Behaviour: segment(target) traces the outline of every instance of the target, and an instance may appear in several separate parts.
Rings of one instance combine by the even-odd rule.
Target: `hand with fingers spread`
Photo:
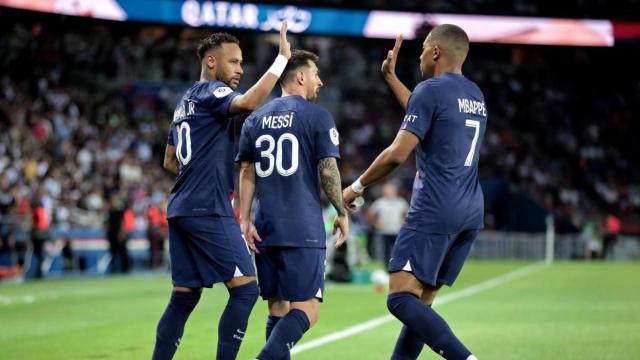
[[[240,221],[240,227],[249,248],[251,250],[256,253],[260,253],[256,245],[256,242],[262,242],[262,240],[258,234],[254,224],[250,221]]]
[[[349,218],[348,214],[340,216],[336,216],[334,222],[332,234],[335,235],[339,229],[340,233],[338,239],[336,240],[335,247],[337,248],[341,246],[345,241],[348,235],[349,229]]]
[[[286,35],[287,33],[287,21],[283,21],[280,30],[279,52],[282,55],[288,59],[292,58],[291,57],[291,46],[287,39]]]
[[[401,45],[403,41],[403,37],[400,33],[396,38],[394,46],[392,50],[389,50],[386,58],[383,62],[381,67],[381,71],[385,77],[390,76],[395,76],[395,70],[397,58]]]

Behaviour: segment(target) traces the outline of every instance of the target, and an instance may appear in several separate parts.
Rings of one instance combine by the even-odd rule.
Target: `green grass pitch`
[[[480,359],[617,359],[640,359],[640,263],[587,263],[573,262],[556,264],[499,286],[436,307],[458,335]],[[168,276],[155,275],[93,279],[53,280],[23,284],[0,284],[0,359],[149,359],[154,342],[155,327],[170,295]],[[386,314],[385,294],[375,294],[371,286],[327,285],[319,323],[307,333],[301,342],[320,337]],[[396,320],[375,328],[293,356],[300,360],[388,359],[400,327]],[[217,286],[206,292],[190,319],[175,359],[211,359],[215,357],[217,321],[228,295],[222,286]],[[457,291],[527,265],[522,262],[476,262],[468,262],[455,286],[442,293]],[[266,304],[259,300],[252,314],[248,330],[238,358],[253,359],[263,344]],[[429,349],[425,348],[420,359],[439,359]]]

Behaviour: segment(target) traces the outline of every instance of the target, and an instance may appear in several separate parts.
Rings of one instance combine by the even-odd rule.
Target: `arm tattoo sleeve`
[[[322,186],[329,200],[336,210],[339,216],[345,215],[345,210],[343,206],[343,203],[340,174],[337,165],[336,159],[332,157],[328,157],[320,160],[318,166]]]

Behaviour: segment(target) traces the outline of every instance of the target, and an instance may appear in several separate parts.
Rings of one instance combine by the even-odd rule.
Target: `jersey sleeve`
[[[433,81],[425,81],[417,85],[409,99],[406,113],[401,126],[401,130],[407,130],[414,134],[422,141],[430,128],[436,111],[437,101],[437,96],[436,87]]]
[[[255,162],[253,143],[249,131],[249,125],[250,117],[243,124],[240,136],[239,145],[239,150],[237,155],[235,159],[236,162],[248,161]]]
[[[316,159],[319,160],[328,157],[332,157],[340,159],[339,148],[339,134],[336,128],[333,118],[329,112],[325,110],[323,110],[318,113],[318,120],[316,121],[315,142]]]
[[[204,105],[214,114],[223,115],[227,115],[231,101],[241,93],[236,92],[225,84],[219,81],[212,81],[209,85],[203,100],[204,100]]]

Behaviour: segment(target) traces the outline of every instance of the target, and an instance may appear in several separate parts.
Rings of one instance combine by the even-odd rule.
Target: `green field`
[[[459,336],[480,359],[640,359],[640,263],[584,263],[560,263],[535,271],[506,283],[436,306]],[[153,345],[156,325],[170,295],[168,276],[154,275],[110,278],[62,280],[0,285],[0,359],[149,359]],[[300,344],[386,314],[385,295],[374,293],[371,286],[327,285],[319,324],[305,335]],[[395,320],[364,332],[294,355],[295,359],[388,359],[400,326]],[[227,293],[223,287],[218,286],[205,292],[199,305],[190,318],[176,359],[213,359],[215,354],[217,320],[226,301]],[[519,262],[468,262],[454,288],[442,292],[451,294],[531,264]],[[259,301],[252,315],[239,359],[253,359],[263,344],[266,305]],[[426,347],[420,359],[439,359]]]

